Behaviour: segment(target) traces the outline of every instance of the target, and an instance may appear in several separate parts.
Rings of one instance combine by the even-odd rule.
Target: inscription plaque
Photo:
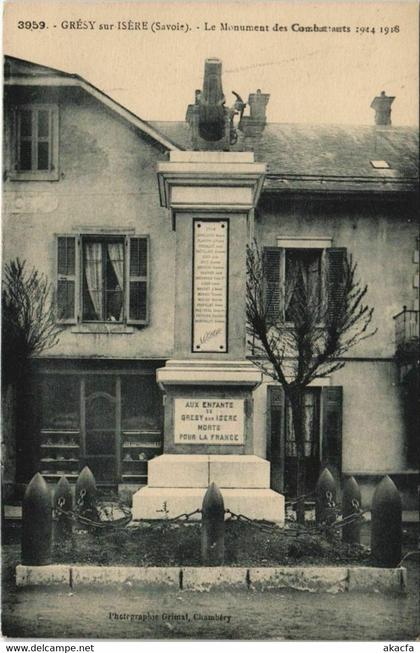
[[[228,399],[206,398],[193,399],[175,398],[174,403],[174,444],[223,445],[244,445],[244,399]]]
[[[194,219],[193,224],[193,254],[194,258],[193,271],[193,352],[204,353],[217,352],[222,353],[227,351],[227,278],[228,236],[228,220],[204,220]]]

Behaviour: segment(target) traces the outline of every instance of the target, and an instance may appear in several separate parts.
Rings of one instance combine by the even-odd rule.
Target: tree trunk
[[[304,420],[304,390],[298,389],[292,392],[289,396],[289,400],[291,405],[297,457],[296,462],[296,479],[297,495],[296,512],[297,522],[303,525],[305,522],[305,499],[304,497],[306,489],[305,476],[305,460],[304,439],[305,435]]]

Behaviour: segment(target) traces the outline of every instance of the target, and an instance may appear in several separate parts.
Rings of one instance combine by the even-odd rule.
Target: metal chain
[[[285,502],[285,505],[291,505],[296,504],[302,500],[307,499],[307,498],[316,496],[316,492],[312,492],[307,494],[301,495],[300,496],[293,499],[289,499],[289,500]]]
[[[170,524],[176,523],[184,524],[189,523],[189,519],[194,515],[201,513],[202,511],[201,509],[197,509],[189,513],[183,513],[174,517],[167,517],[162,520],[147,520],[143,519],[142,522],[147,522],[150,527],[160,528],[161,529]],[[141,526],[137,526],[138,529]]]
[[[65,502],[64,497],[60,497],[57,502],[56,513],[83,525],[99,529],[124,528],[132,521],[132,514],[130,509],[121,502],[117,502],[124,515],[121,519],[97,521],[81,514],[80,509],[75,511],[67,511],[63,509]],[[290,527],[281,530],[284,536],[295,536],[311,534],[333,529],[338,529],[362,519],[367,510],[362,511],[358,510],[359,502],[355,500],[351,503],[357,511],[340,519],[336,519],[333,523],[311,526],[298,525],[295,521],[296,528]],[[262,532],[269,533],[280,530],[279,525],[263,520],[256,520],[240,513],[236,513],[229,508],[224,511],[228,516],[226,521],[236,521],[246,523]],[[174,517],[167,517],[163,520],[142,520],[152,527],[162,528],[165,524],[182,523],[188,523],[191,517],[203,511],[198,508],[188,513],[182,513]],[[77,502],[78,507],[83,505],[85,493],[83,489]],[[336,507],[331,494],[327,492],[327,499],[330,503],[329,507]]]

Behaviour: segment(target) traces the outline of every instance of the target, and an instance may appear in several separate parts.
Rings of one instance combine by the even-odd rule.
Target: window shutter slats
[[[284,409],[285,405],[283,388],[280,386],[269,386],[267,389],[267,406],[268,426],[267,431],[268,435],[267,442],[267,459],[271,462],[270,469],[270,488],[281,493],[284,491]]]
[[[322,454],[321,459],[322,467],[328,467],[333,474],[339,478],[341,473],[342,461],[342,414],[343,390],[341,386],[327,386],[322,388]]]
[[[58,180],[58,137],[59,133],[58,116],[58,106],[40,103],[40,104],[21,105],[14,107],[14,131],[13,178],[32,180]]]
[[[337,316],[343,301],[344,293],[343,281],[344,279],[344,268],[346,256],[346,248],[327,248],[326,252],[327,260],[327,287],[328,315],[330,320],[333,320]]]
[[[273,324],[278,319],[282,308],[281,303],[281,270],[282,248],[265,248],[263,263],[264,267],[265,289],[265,302],[267,313],[267,319],[269,324]]]
[[[149,264],[149,241],[147,237],[133,237],[129,239],[129,256],[128,269],[129,273],[128,288],[128,324],[147,324],[149,316],[148,314],[149,290],[148,276]]]
[[[77,318],[76,313],[76,288],[77,284],[76,273],[76,237],[72,236],[57,236],[57,307],[58,321],[64,323],[75,323]]]

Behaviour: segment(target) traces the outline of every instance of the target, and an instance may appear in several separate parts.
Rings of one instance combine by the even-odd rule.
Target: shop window
[[[80,414],[80,408],[79,379],[75,376],[65,375],[48,375],[43,380],[42,403],[42,428],[46,429],[69,430],[79,430]]]
[[[14,164],[10,179],[35,180],[58,180],[58,106],[43,104],[33,105],[24,105],[16,108],[14,114]]]
[[[138,430],[158,430],[161,428],[162,414],[162,394],[154,378],[155,377],[124,376],[121,379],[121,395],[122,405],[121,410],[123,431]]]
[[[57,238],[57,297],[59,321],[66,323],[89,322],[125,323],[142,325],[148,322],[148,308],[149,242],[147,237],[79,237],[62,235]]]

